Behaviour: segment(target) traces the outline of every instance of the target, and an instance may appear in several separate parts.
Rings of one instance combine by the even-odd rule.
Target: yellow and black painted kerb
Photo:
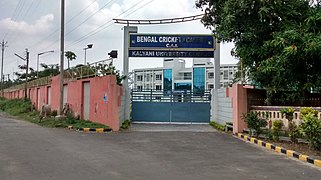
[[[95,132],[100,133],[109,132],[113,131],[109,128],[79,128],[75,130],[86,132]],[[69,129],[75,129],[71,126],[68,126]]]
[[[246,135],[239,133],[235,134],[240,138],[251,142],[260,146],[262,146],[269,150],[273,150],[276,152],[284,154],[290,157],[296,158],[302,161],[307,162],[316,166],[321,167],[321,160],[315,159],[303,154],[290,150],[288,150],[279,146],[276,146],[270,143],[265,142],[261,140],[256,139]]]

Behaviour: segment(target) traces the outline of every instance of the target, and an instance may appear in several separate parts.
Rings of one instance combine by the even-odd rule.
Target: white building
[[[135,69],[133,72],[134,75],[133,86],[134,89],[139,91],[144,90],[164,90],[187,91],[207,91],[214,88],[214,64],[207,58],[194,58],[192,67],[188,68],[185,67],[186,63],[184,59],[164,59],[163,63],[163,67],[155,68]],[[220,77],[220,81],[221,87],[225,87],[229,85],[232,81],[237,70],[237,65],[227,64],[229,65],[221,65],[220,70],[221,74]]]

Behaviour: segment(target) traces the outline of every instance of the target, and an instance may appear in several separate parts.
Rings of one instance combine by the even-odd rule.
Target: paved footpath
[[[108,179],[112,180],[123,179],[152,179],[187,180],[192,179],[199,180],[214,179],[225,180],[247,180],[256,179],[291,180],[300,179],[317,180],[321,179],[321,171],[316,168],[254,146],[228,135],[215,132],[195,132],[191,131],[169,132],[162,131],[158,132],[134,131],[118,133],[98,134],[77,132],[64,129],[53,129],[43,128],[27,122],[0,117],[0,180],[45,180],[49,179],[66,180],[73,180]]]

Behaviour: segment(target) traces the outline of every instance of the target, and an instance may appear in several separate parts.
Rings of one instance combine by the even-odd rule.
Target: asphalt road
[[[174,132],[130,132],[99,134],[89,134],[62,129],[53,129],[43,128],[27,122],[0,117],[0,180],[45,180],[49,179],[70,180],[108,179],[112,180],[123,179],[173,179],[177,180],[182,179],[186,180],[190,179],[201,180],[205,179],[236,180],[264,179],[283,180],[307,179],[312,180],[321,180],[321,173],[319,169],[251,145],[228,135],[215,132],[190,132],[186,131]]]

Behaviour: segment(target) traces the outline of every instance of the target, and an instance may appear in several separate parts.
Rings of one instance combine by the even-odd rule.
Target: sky
[[[84,63],[84,59],[85,54],[83,49],[89,44],[93,44],[93,48],[87,50],[87,62],[93,62],[109,58],[108,53],[112,50],[118,50],[118,57],[114,62],[116,68],[122,72],[123,50],[123,36],[122,25],[114,23],[113,18],[126,19],[152,19],[175,18],[202,14],[203,12],[195,7],[195,0],[66,0],[65,27],[65,51],[72,51],[77,55],[77,59],[71,62],[71,66]],[[40,56],[40,63],[53,64],[58,64],[60,60],[60,1],[46,0],[0,0],[0,41],[4,40],[7,44],[4,55],[4,74],[10,74],[11,79],[13,72],[18,71],[18,65],[26,63],[14,55],[15,53],[25,57],[25,49],[28,48],[30,55],[30,66],[36,70],[37,64],[37,54],[48,51],[55,51],[52,53],[47,53]],[[138,33],[165,34],[211,34],[211,30],[207,29],[198,21],[194,21],[176,24],[138,26]],[[162,67],[163,58],[130,58],[129,70],[140,68]],[[239,62],[229,54],[234,45],[231,43],[221,45],[221,64],[234,64]],[[191,60],[187,58],[187,66],[191,66]]]

